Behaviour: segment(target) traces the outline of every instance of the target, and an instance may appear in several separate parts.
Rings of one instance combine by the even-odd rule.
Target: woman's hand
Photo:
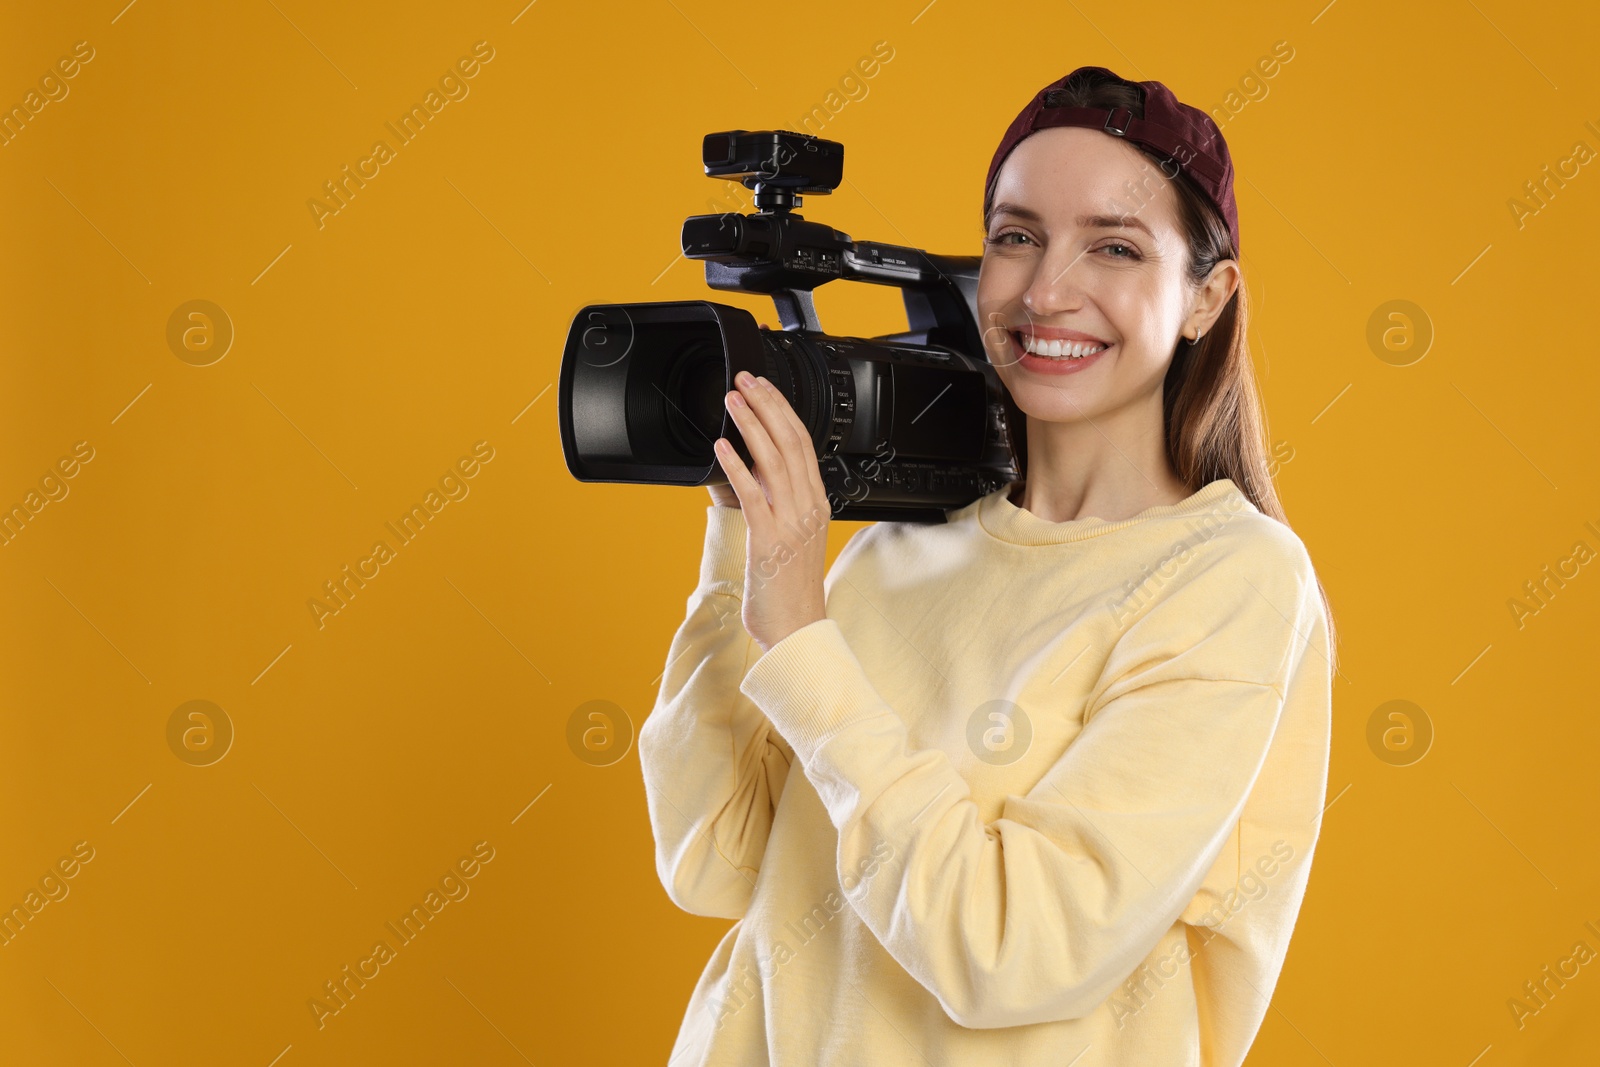
[[[831,509],[809,433],[782,393],[764,379],[740,372],[735,382],[738,388],[725,394],[725,403],[753,458],[756,472],[752,473],[724,437],[715,442],[716,454],[746,517],[749,533],[742,622],[764,652],[795,631],[826,616],[823,582],[826,565],[826,535]]]
[[[709,484],[707,489],[715,505],[729,507],[740,508],[738,497],[731,484]],[[765,324],[760,324],[759,329],[768,331],[769,327]]]

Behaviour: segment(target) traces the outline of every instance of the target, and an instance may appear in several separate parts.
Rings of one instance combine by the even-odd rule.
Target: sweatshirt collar
[[[1185,499],[1175,504],[1153,506],[1131,517],[1119,520],[1106,520],[1092,516],[1063,522],[1051,522],[1012,503],[1008,497],[1014,486],[1007,485],[979,499],[975,516],[981,528],[995,539],[1018,545],[1042,545],[1081,541],[1123,529],[1150,519],[1190,514],[1210,510],[1229,512],[1255,508],[1230,479],[1223,478],[1212,481]]]

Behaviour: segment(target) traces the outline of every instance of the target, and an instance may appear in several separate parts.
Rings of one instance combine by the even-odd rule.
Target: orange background
[[[591,767],[567,746],[568,716],[589,700],[615,702],[638,730],[697,571],[705,491],[575,482],[561,459],[553,388],[568,322],[584,303],[715,298],[778,324],[769,300],[709,291],[699,264],[676,257],[681,222],[735,189],[700,173],[703,133],[793,126],[882,41],[894,55],[818,132],[848,145],[845,185],[802,210],[856,237],[975,255],[983,173],[1004,126],[1038,87],[1083,63],[1166,82],[1185,100],[1219,113],[1236,160],[1253,334],[1286,508],[1328,587],[1342,635],[1327,818],[1300,924],[1250,1064],[1580,1064],[1600,1045],[1599,961],[1588,963],[1519,1030],[1506,1003],[1582,942],[1600,952],[1595,702],[1600,580],[1588,562],[1520,629],[1507,603],[1600,526],[1591,302],[1600,190],[1591,161],[1519,225],[1507,203],[1582,142],[1600,150],[1597,11],[1576,4],[1532,18],[1517,4],[1232,4],[1201,24],[1186,4],[820,4],[771,18],[733,1],[359,5],[110,1],[29,6],[0,32],[0,105],[18,104],[80,40],[95,54],[0,152],[0,343],[4,356],[0,505],[20,503],[80,440],[94,453],[0,554],[6,613],[0,905],[19,903],[82,840],[94,854],[0,953],[5,1062],[238,1064],[664,1062],[698,971],[727,924],[676,912],[656,880],[637,752]],[[494,50],[467,87],[321,228],[307,205],[480,40]],[[321,1030],[307,1005],[481,841],[494,853],[453,901]],[[320,629],[307,605],[482,440],[494,451],[433,522]],[[905,327],[893,289],[833,285],[817,298],[826,329],[872,335]],[[191,299],[220,306],[235,334],[223,359],[196,367],[168,344],[168,319]],[[1367,737],[1374,711],[1397,698],[1420,706],[1435,735],[1424,759],[1397,767]],[[192,766],[167,739],[173,712],[194,699],[219,706],[235,735],[220,761]],[[1428,348],[1370,342],[1375,314],[1398,299]],[[1249,76],[1279,40],[1294,50],[1269,80]],[[835,524],[830,554],[861,526]]]

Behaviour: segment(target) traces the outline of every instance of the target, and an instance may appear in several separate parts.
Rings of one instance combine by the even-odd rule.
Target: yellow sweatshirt
[[[1002,1064],[1232,1067],[1242,1062],[1268,1008],[1307,882],[1326,791],[1331,705],[1330,649],[1313,567],[1301,541],[1222,478],[1175,505],[1153,507],[1127,520],[1047,521],[1011,503],[1004,488],[949,513],[947,525],[880,522],[856,532],[826,575],[827,615],[762,652],[741,624],[748,531],[741,510],[709,505],[700,574],[639,744],[659,876],[672,902],[692,914],[734,919],[693,989],[670,1066]]]

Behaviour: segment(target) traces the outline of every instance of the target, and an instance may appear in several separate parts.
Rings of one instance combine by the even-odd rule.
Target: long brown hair
[[[1172,468],[1193,494],[1217,479],[1229,478],[1260,512],[1289,525],[1272,480],[1266,419],[1248,343],[1249,307],[1246,286],[1241,282],[1210,329],[1195,345],[1179,340],[1163,385],[1165,443]],[[1198,289],[1218,262],[1234,258],[1230,230],[1220,214],[1185,171],[1180,170],[1172,181],[1179,203],[1180,225],[1189,251],[1188,284]],[[1063,88],[1065,106],[1129,109],[1134,116],[1143,118],[1143,89],[1136,84],[1109,78],[1095,70],[1074,75]],[[1026,476],[1026,419],[1012,400],[1007,404],[1020,476]],[[1317,580],[1328,630],[1330,671],[1337,672],[1337,635],[1331,605],[1319,576]],[[982,205],[986,223],[993,204],[994,185],[990,185]],[[1164,157],[1129,142],[1158,166]]]

